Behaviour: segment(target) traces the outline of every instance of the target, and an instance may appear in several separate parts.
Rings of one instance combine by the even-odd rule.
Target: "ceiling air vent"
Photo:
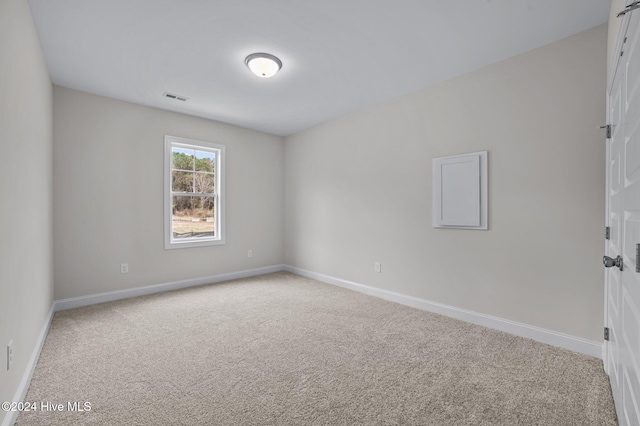
[[[166,92],[165,92],[163,96],[168,98],[173,99],[184,102],[188,100],[188,98],[184,97],[174,94]]]

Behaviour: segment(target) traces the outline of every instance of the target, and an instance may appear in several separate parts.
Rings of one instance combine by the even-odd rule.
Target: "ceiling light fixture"
[[[254,53],[246,57],[245,63],[250,70],[257,76],[263,78],[269,78],[276,74],[282,67],[282,62],[276,56],[265,53]]]

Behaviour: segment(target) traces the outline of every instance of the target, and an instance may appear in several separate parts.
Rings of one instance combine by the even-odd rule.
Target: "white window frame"
[[[165,135],[164,142],[165,153],[164,158],[164,222],[165,234],[164,239],[165,249],[171,249],[210,246],[225,244],[225,149],[224,145]],[[174,193],[172,189],[172,147],[178,147],[190,149],[198,149],[206,151],[212,151],[216,153],[216,162],[214,171],[215,193],[215,209],[214,213],[215,221],[215,236],[211,237],[195,238],[180,240],[173,238],[172,227],[172,204],[174,195],[187,195],[198,196],[198,193]]]

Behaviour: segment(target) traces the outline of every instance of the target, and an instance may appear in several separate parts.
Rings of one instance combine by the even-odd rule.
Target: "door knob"
[[[614,259],[608,256],[604,256],[603,258],[603,262],[604,266],[608,268],[614,266],[618,267],[622,272],[623,268],[623,261],[622,257],[619,255]]]

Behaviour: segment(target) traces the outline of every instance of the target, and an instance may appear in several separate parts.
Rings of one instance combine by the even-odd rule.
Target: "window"
[[[225,147],[221,145],[165,135],[165,249],[193,247],[224,244],[224,159]]]

